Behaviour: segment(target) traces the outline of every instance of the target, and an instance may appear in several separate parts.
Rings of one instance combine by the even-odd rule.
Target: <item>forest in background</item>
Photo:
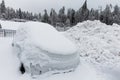
[[[77,24],[79,22],[85,21],[88,20],[100,20],[102,22],[107,24],[108,25],[112,25],[114,23],[120,24],[120,7],[117,5],[114,6],[114,7],[110,4],[111,5],[106,5],[106,8],[102,10],[102,6],[100,9],[88,9],[87,4],[87,0],[86,0],[82,6],[82,7],[79,8],[79,10],[75,10],[71,8],[70,8],[66,10],[65,7],[63,7],[58,11],[60,12],[57,12],[52,8],[50,12],[50,13],[49,15],[46,9],[44,10],[44,14],[38,13],[38,14],[27,11],[22,11],[21,8],[15,10],[15,9],[8,7],[5,5],[5,1],[3,0],[2,1],[0,4],[0,19],[6,20],[23,21],[30,20],[34,21],[38,21],[48,23],[54,26],[58,26],[63,27],[73,26]]]

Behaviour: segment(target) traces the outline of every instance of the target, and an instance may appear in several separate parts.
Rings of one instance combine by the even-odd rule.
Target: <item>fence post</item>
[[[4,37],[6,37],[6,32],[4,28]]]
[[[2,29],[0,29],[0,37],[14,37],[14,36],[16,33],[16,31],[14,30]]]

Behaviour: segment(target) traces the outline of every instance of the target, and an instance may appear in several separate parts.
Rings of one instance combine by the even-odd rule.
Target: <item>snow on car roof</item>
[[[23,29],[28,33],[24,33],[28,35],[29,35],[30,38],[28,39],[32,39],[32,42],[36,45],[42,49],[46,51],[48,51],[55,54],[60,54],[64,55],[62,54],[66,55],[75,53],[77,51],[76,47],[70,40],[65,37],[60,33],[52,26],[48,24],[39,22],[26,22],[26,23],[21,25],[22,29]]]

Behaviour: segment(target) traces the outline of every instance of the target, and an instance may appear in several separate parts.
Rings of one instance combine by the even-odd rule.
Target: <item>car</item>
[[[49,72],[56,73],[63,72],[67,72],[73,70],[79,65],[80,61],[78,51],[75,44],[64,36],[64,35],[59,32],[52,26],[48,24],[40,22],[27,22],[23,24],[22,24],[18,30],[17,29],[16,34],[13,40],[13,49],[19,59],[22,64],[22,68],[24,64],[25,71],[26,73],[30,73],[32,75],[40,75]]]

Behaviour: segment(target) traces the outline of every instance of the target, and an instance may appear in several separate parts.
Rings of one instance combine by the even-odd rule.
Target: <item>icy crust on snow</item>
[[[15,37],[13,41],[14,45],[14,49],[18,56],[21,61],[22,62],[23,62],[28,73],[30,73],[34,75],[38,75],[42,73],[49,72],[47,71],[64,70],[72,70],[76,68],[78,66],[79,62],[79,57],[78,55],[76,46],[69,40],[61,34],[55,30],[52,26],[48,25],[48,24],[36,22],[28,22],[23,25],[21,25],[20,29],[18,29]]]
[[[113,24],[112,26],[104,24],[99,21],[85,21],[87,22],[80,23],[75,26],[66,32],[65,35],[76,43],[79,49],[79,53],[81,58],[85,59],[86,61],[91,62],[100,66],[104,66],[113,67],[120,66],[120,26],[116,24]]]

